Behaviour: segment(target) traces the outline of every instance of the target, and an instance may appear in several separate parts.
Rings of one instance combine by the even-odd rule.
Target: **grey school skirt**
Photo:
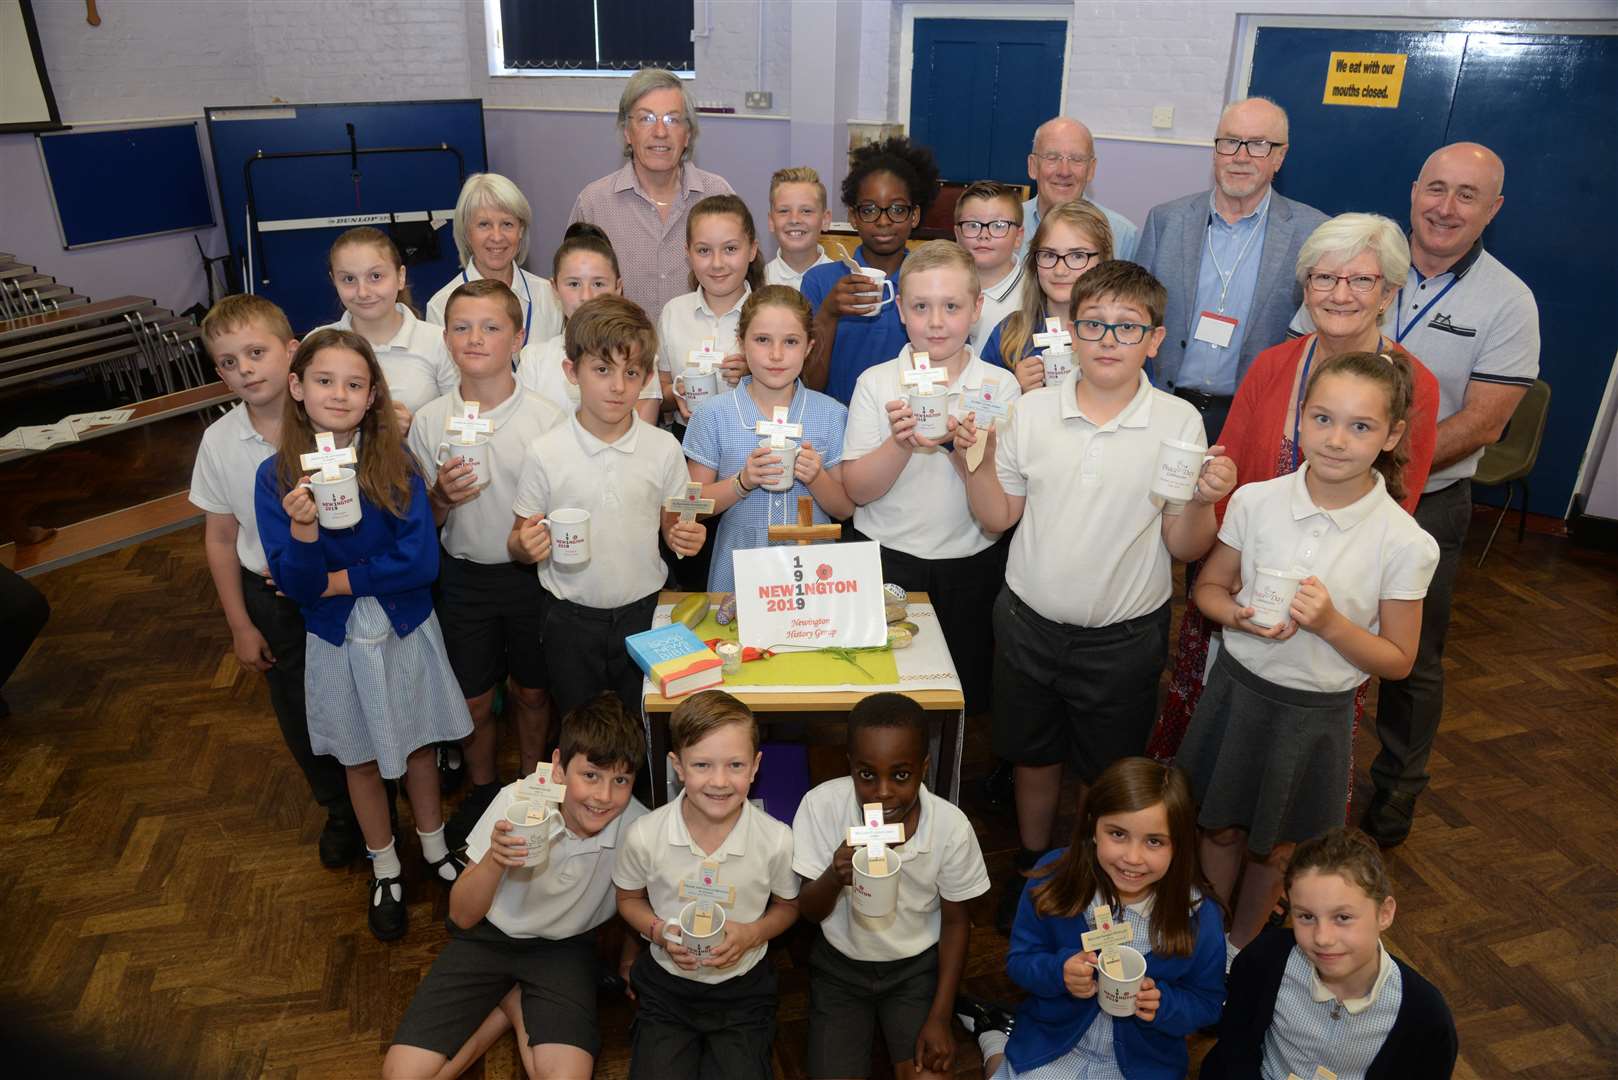
[[[1266,855],[1276,844],[1301,842],[1343,824],[1343,778],[1349,775],[1355,691],[1317,692],[1286,687],[1267,681],[1242,666],[1221,647],[1175,762],[1188,773],[1200,808],[1198,823],[1203,829],[1241,828],[1247,832],[1250,852]]]
[[[346,643],[339,648],[311,633],[306,638],[305,690],[310,742],[315,753],[332,755],[346,766],[375,761],[385,779],[402,777],[409,753],[429,744],[459,740],[472,732],[469,712],[450,667],[437,618],[434,614],[401,639],[377,599],[364,595],[357,599],[345,626]]]

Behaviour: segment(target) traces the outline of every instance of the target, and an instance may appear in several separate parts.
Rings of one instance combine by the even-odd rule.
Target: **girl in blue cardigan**
[[[444,841],[438,778],[432,746],[471,734],[470,717],[447,659],[430,592],[438,570],[438,541],[423,479],[404,447],[383,374],[366,339],[348,330],[320,330],[303,341],[292,363],[279,452],[260,465],[255,496],[258,524],[274,586],[300,605],[307,631],[305,686],[311,747],[336,757],[346,768],[348,790],[373,865],[367,919],[379,940],[399,938],[408,928],[384,779],[403,777],[424,856],[433,875],[452,884],[462,867]],[[316,449],[315,432],[331,432],[337,446],[355,448],[361,517],[355,525],[338,529],[321,528],[300,456]]]
[[[1017,910],[1007,962],[1009,974],[1029,995],[1022,1003],[1002,1061],[986,1060],[986,1069],[998,1080],[1115,1075],[1131,1080],[1181,1080],[1189,1068],[1186,1036],[1218,1019],[1224,994],[1223,917],[1196,863],[1196,810],[1184,773],[1144,758],[1121,759],[1106,769],[1090,789],[1070,845],[1041,859]],[[1101,1011],[1097,1000],[1096,953],[1082,949],[1081,934],[1095,928],[1090,910],[1105,903],[1133,933],[1132,947],[1144,955],[1147,964],[1134,1015],[1117,1019]]]

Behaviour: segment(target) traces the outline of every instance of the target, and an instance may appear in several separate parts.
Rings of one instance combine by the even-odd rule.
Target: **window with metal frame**
[[[694,74],[693,3],[674,0],[485,0],[490,26],[491,75],[519,75],[620,76],[645,67],[663,68],[681,74]]]

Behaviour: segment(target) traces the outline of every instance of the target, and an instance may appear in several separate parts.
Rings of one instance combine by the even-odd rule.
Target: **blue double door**
[[[1551,413],[1532,480],[1532,512],[1564,516],[1618,349],[1618,245],[1618,37],[1463,31],[1349,30],[1260,27],[1256,34],[1249,92],[1279,101],[1291,118],[1291,144],[1276,186],[1287,195],[1332,214],[1353,210],[1382,213],[1408,228],[1411,186],[1432,150],[1455,141],[1476,141],[1494,149],[1506,163],[1505,203],[1484,236],[1484,246],[1530,286],[1538,303],[1542,341],[1541,377],[1553,387]],[[1323,105],[1326,72],[1333,52],[1404,54],[1406,69],[1398,108]]]

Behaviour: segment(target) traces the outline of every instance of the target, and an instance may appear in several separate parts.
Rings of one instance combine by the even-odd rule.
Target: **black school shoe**
[[[430,877],[447,889],[452,888],[466,868],[466,862],[452,847],[442,859],[426,863]],[[446,867],[452,870],[452,876],[447,878],[442,875],[441,869]]]
[[[457,851],[465,847],[471,831],[487,810],[501,789],[501,785],[497,781],[484,785],[473,785],[445,825],[445,841],[450,851]]]
[[[318,841],[318,854],[323,866],[330,869],[344,868],[352,864],[364,849],[363,837],[352,815],[329,814]]]
[[[381,941],[392,941],[403,937],[408,928],[408,915],[402,896],[402,881],[400,877],[384,878],[371,877],[369,891],[368,924],[374,936]]]
[[[988,1030],[998,1030],[1010,1035],[1015,1027],[1015,1016],[1008,1007],[962,992],[957,994],[953,1011],[967,1032],[974,1037]]]
[[[439,772],[441,794],[449,794],[459,789],[465,779],[465,765],[463,749],[459,743],[441,743],[436,745],[436,760]]]
[[[1412,827],[1416,795],[1403,792],[1386,792],[1377,788],[1360,822],[1360,828],[1376,842],[1380,848],[1387,849],[1397,846],[1407,839]]]

